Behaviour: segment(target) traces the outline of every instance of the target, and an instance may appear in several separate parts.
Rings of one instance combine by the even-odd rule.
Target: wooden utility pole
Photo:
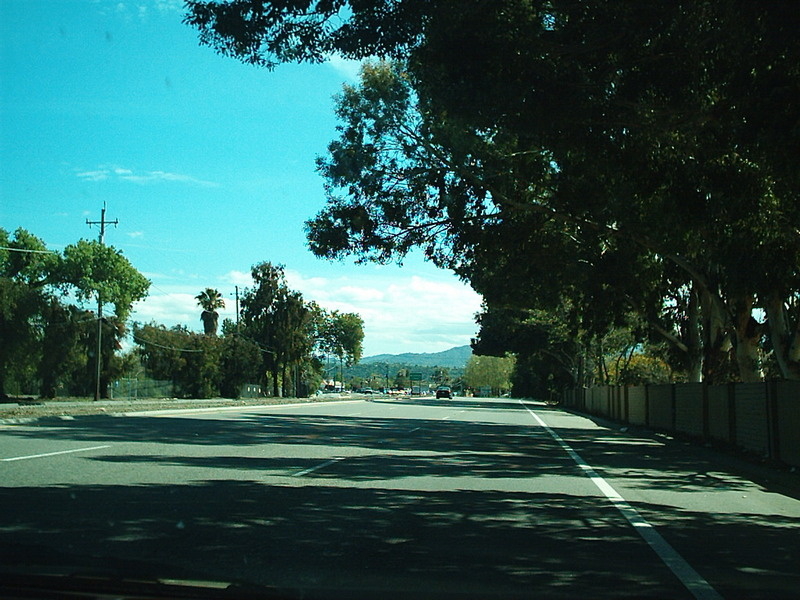
[[[100,399],[100,390],[101,368],[102,363],[101,352],[102,322],[102,299],[100,291],[98,289],[98,309],[97,313],[98,317],[97,343],[96,352],[96,382],[94,400],[97,401]],[[104,244],[105,225],[108,224],[118,225],[118,220],[108,221],[105,219],[106,209],[106,203],[104,202],[101,212],[101,217],[100,221],[92,221],[85,219],[88,226],[99,225],[100,227],[99,241],[101,246]]]

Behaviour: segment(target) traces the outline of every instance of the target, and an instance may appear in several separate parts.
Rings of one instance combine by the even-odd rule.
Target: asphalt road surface
[[[0,571],[7,573],[91,574],[95,577],[225,582],[270,587],[299,598],[368,598],[795,598],[800,596],[800,498],[797,475],[766,469],[707,449],[643,432],[625,431],[534,402],[464,398],[445,400],[403,398],[204,411],[46,419],[33,424],[0,426]]]

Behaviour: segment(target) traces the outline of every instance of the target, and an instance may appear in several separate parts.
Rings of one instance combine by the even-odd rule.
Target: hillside
[[[364,365],[366,364],[385,363],[395,365],[430,367],[464,368],[472,354],[471,346],[466,345],[435,353],[421,353],[383,354],[361,358],[360,364]]]

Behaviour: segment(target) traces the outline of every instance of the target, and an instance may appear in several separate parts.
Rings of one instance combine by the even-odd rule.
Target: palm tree
[[[199,304],[203,309],[201,317],[204,327],[204,331],[205,335],[216,336],[218,324],[219,315],[216,311],[217,308],[223,308],[225,305],[221,294],[218,290],[211,288],[207,288],[195,297]]]

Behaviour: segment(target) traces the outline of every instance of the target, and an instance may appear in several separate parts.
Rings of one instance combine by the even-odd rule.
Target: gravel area
[[[215,399],[178,399],[168,398],[105,400],[95,401],[87,399],[68,398],[49,400],[40,400],[29,398],[11,399],[0,404],[0,421],[12,422],[47,417],[92,415],[101,414],[118,414],[145,411],[191,409],[225,407],[234,407],[257,406],[334,401],[351,398],[348,395],[326,394],[310,398],[244,398],[235,400],[219,398]]]

